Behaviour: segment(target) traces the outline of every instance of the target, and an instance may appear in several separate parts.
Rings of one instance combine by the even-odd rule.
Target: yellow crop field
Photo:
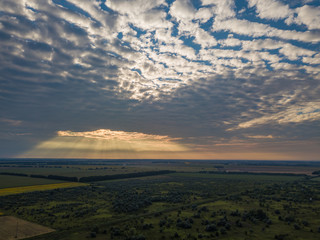
[[[16,194],[27,192],[40,191],[50,190],[54,189],[63,188],[68,188],[82,186],[88,185],[84,183],[70,182],[66,182],[64,183],[49,184],[43,185],[35,185],[31,186],[17,187],[0,189],[0,196]]]

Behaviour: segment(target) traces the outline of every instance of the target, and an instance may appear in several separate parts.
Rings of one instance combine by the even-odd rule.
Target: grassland
[[[30,192],[39,191],[43,191],[55,189],[66,188],[70,188],[82,186],[87,185],[83,183],[66,182],[64,183],[58,183],[48,184],[38,185],[28,186],[18,187],[6,188],[0,189],[0,196],[4,196],[9,195],[18,194]]]

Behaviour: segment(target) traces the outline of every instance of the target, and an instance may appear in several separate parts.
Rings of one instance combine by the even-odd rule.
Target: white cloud
[[[215,21],[213,25],[213,31],[229,30],[230,31],[237,34],[246,35],[254,37],[260,37],[264,36],[271,37],[275,37],[283,39],[288,39],[301,41],[308,42],[320,42],[320,34],[308,32],[308,31],[304,32],[300,32],[293,30],[283,30],[272,27],[268,25],[256,22],[252,22],[247,20],[241,20],[234,18],[220,21]]]
[[[193,48],[186,45],[184,45],[182,40],[177,40],[175,44],[167,45],[160,45],[159,47],[159,51],[165,53],[165,52],[173,54],[171,53],[173,53],[177,54],[181,56],[184,56],[190,59],[194,59],[196,58],[195,51]]]
[[[97,129],[99,130],[83,132],[63,131],[59,131],[58,130],[57,135],[63,137],[78,137],[93,138],[109,140],[134,141],[155,140],[168,141],[179,140],[177,139],[171,138],[167,136],[157,135],[148,134],[136,132],[115,131],[108,129]]]
[[[247,135],[246,137],[250,138],[259,139],[272,139],[275,137],[271,135]]]
[[[242,41],[242,46],[244,50],[249,50],[254,51],[259,50],[257,51],[264,49],[269,50],[273,49],[277,49],[281,48],[284,44],[284,42],[276,40],[268,39],[268,38],[266,39],[254,39],[250,41]]]
[[[206,8],[208,7],[202,7],[204,8],[200,8],[196,13],[195,18],[200,20],[201,22],[205,22],[209,20],[212,16],[213,18],[214,11],[212,7]]]
[[[303,24],[307,26],[309,30],[316,29],[320,29],[320,7],[308,6],[310,5],[306,5],[302,7],[297,9],[296,8],[297,17],[293,20],[292,21],[298,24]]]
[[[206,31],[200,28],[197,28],[196,32],[195,30],[195,37],[194,42],[200,44],[202,48],[212,47],[217,45],[217,42],[215,38]]]
[[[15,12],[31,20],[36,19],[38,25],[34,28],[27,28],[26,32],[18,28],[12,28],[6,31],[19,39],[12,48],[11,54],[37,61],[47,61],[51,64],[59,65],[58,54],[65,56],[68,62],[85,70],[85,74],[57,68],[54,73],[59,76],[59,81],[63,81],[71,77],[75,77],[93,83],[105,90],[111,89],[103,84],[99,85],[96,77],[106,80],[113,80],[118,84],[112,88],[116,91],[129,93],[124,96],[140,100],[152,98],[156,99],[163,94],[168,94],[187,84],[193,84],[201,78],[207,79],[218,75],[225,76],[232,74],[238,77],[246,77],[251,74],[259,74],[266,77],[270,72],[267,68],[266,61],[282,77],[284,70],[293,77],[300,70],[304,70],[316,78],[317,72],[316,66],[299,66],[278,61],[285,59],[302,61],[309,64],[318,64],[318,57],[315,52],[286,43],[286,39],[317,43],[320,39],[320,35],[310,31],[301,32],[278,29],[265,24],[236,19],[234,1],[204,0],[200,8],[195,9],[191,1],[185,0],[174,1],[168,8],[173,19],[168,18],[164,6],[168,4],[163,0],[150,1],[134,0],[112,0],[104,3],[116,13],[107,12],[101,8],[98,1],[80,0],[68,1],[86,13],[81,14],[50,1],[29,0],[20,2],[2,1],[0,6],[9,13]],[[227,31],[248,36],[255,38],[266,37],[266,39],[243,40],[235,37],[231,34],[225,39],[216,40],[214,36],[220,30]],[[24,41],[30,40],[41,43],[47,43],[53,50],[46,52],[35,51],[24,46]],[[193,43],[201,45],[200,52],[182,42],[182,36],[193,39]],[[205,22],[214,17],[213,31],[201,29],[201,23]],[[0,16],[1,20],[10,22],[18,27],[21,23],[17,18],[6,16]],[[252,1],[261,11],[261,16],[270,17],[263,12],[261,6],[266,6],[260,1]],[[145,30],[139,37],[131,25]],[[300,20],[310,25],[301,8]],[[178,24],[178,35],[173,34],[173,24]],[[16,69],[22,69],[26,72],[32,72],[25,66],[16,66]],[[26,8],[26,4],[35,9],[35,12]],[[116,38],[120,32],[124,35],[122,39]],[[218,48],[240,47],[236,50]],[[48,22],[52,22],[50,32],[48,28]],[[279,50],[271,54],[268,50]],[[24,78],[32,81],[33,76]],[[284,40],[275,40],[270,38],[279,38]],[[174,18],[179,23],[173,23]],[[139,73],[131,69],[138,69]],[[304,9],[311,11],[308,7]]]
[[[151,10],[143,14],[141,19],[143,23],[142,26],[144,29],[153,28],[171,28],[173,24],[170,22],[165,20],[165,19],[167,15],[164,11],[158,10]],[[137,24],[138,26],[140,25],[138,24]],[[137,22],[139,21],[134,21]]]
[[[254,127],[258,125],[268,124],[273,123],[283,124],[290,123],[301,123],[305,121],[315,121],[320,120],[320,102],[311,102],[303,104],[292,106],[284,110],[277,113],[271,114],[257,118],[251,120],[246,122],[241,123],[236,127],[228,130],[233,130],[243,128],[247,128]]]
[[[240,46],[242,45],[242,41],[238,40],[240,39],[234,38],[232,34],[230,34],[227,39],[219,40],[218,43],[219,41],[219,45],[220,43],[222,47],[226,47],[227,45],[227,47],[232,46],[230,47]]]
[[[123,31],[124,28],[127,28],[129,23],[130,23],[139,28],[147,30],[153,30],[159,28],[172,28],[172,23],[166,20],[167,13],[160,9],[158,7],[167,5],[167,3],[163,0],[148,1],[138,0],[134,0],[130,1],[126,0],[111,0],[105,2],[105,5],[120,14],[118,21],[117,31]]]
[[[259,17],[265,19],[269,19],[274,20],[285,19],[286,24],[293,24],[291,23],[299,24],[303,24],[307,26],[309,30],[318,29],[320,28],[320,7],[313,6],[309,5],[305,5],[294,9],[290,8],[288,4],[284,4],[280,1],[276,0],[248,0],[250,7],[255,7]]]
[[[279,50],[279,53],[283,54],[287,59],[292,60],[296,60],[301,57],[311,57],[316,54],[316,52],[290,44],[282,41],[267,39],[256,39],[252,41],[242,41],[244,51],[245,50],[255,51],[268,50],[275,50],[275,49]]]
[[[196,9],[193,6],[190,0],[177,0],[175,1],[174,1],[170,8],[170,9],[169,13],[175,18],[178,20],[190,20],[194,18],[196,13]]]
[[[293,11],[288,7],[290,6],[286,5],[279,1],[275,0],[248,0],[249,6],[250,7],[255,7],[259,17],[262,18],[275,20],[287,18],[293,14]]]
[[[212,8],[216,16],[215,20],[216,19],[224,19],[228,18],[233,17],[236,15],[234,9],[235,7],[234,0],[223,0],[225,1],[217,0],[202,0],[202,4],[205,5],[213,5],[213,7]]]
[[[302,61],[309,64],[320,64],[320,54],[317,54],[313,57],[303,57]]]
[[[158,6],[162,5],[166,5],[166,2],[163,0],[143,1],[145,0],[129,0],[131,1],[125,0],[109,0],[105,2],[105,5],[113,10],[118,12],[121,14],[127,15],[136,16],[142,13],[144,13]]]
[[[302,48],[300,48],[290,44],[284,44],[282,48],[278,51],[283,54],[290,60],[296,60],[300,57],[304,56],[308,56],[310,57],[315,54],[316,54],[316,52]]]

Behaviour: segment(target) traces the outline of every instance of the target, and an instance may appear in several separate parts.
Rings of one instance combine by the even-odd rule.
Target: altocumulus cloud
[[[87,132],[82,132],[62,131],[58,131],[57,134],[58,136],[67,137],[77,137],[94,138],[108,140],[130,141],[147,141],[145,140],[158,141],[169,142],[174,140],[178,140],[179,139],[174,139],[167,136],[155,135],[141,133],[135,132],[113,131],[109,129],[100,129],[95,131]]]
[[[22,133],[32,134],[35,146],[39,140],[68,137],[88,138],[98,134],[98,129],[123,129],[123,135],[129,138],[133,136],[124,133],[134,132],[151,136],[169,136],[189,149],[204,149],[208,152],[217,150],[218,144],[247,143],[254,140],[262,143],[255,143],[256,150],[265,143],[279,145],[282,141],[286,146],[308,140],[315,145],[319,142],[319,132],[320,28],[320,7],[318,1],[257,0],[237,1],[204,0],[200,1],[184,0],[167,1],[117,0],[98,1],[94,0],[27,0],[16,1],[2,0],[0,4],[0,93],[2,126],[1,131],[2,143]],[[247,136],[279,136],[275,138],[255,138]],[[22,145],[28,137],[16,139]],[[74,129],[69,132],[62,129]]]

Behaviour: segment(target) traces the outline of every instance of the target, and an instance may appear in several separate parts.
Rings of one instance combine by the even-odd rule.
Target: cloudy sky
[[[320,160],[320,2],[315,0],[100,0],[0,0],[0,157],[132,158],[245,159],[265,159]]]

